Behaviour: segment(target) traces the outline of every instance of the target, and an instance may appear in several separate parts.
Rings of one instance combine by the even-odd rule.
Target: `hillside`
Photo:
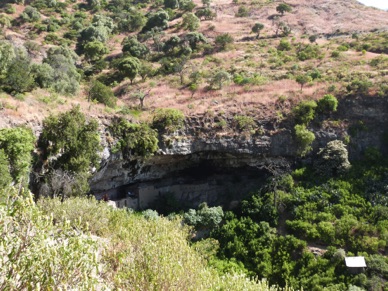
[[[380,55],[367,49],[365,53],[361,54],[362,44],[368,45],[367,33],[373,31],[382,31],[376,35],[383,43],[386,36],[383,31],[388,28],[387,12],[363,6],[356,1],[289,1],[293,11],[282,16],[276,11],[277,2],[260,1],[243,3],[229,3],[225,1],[213,1],[209,7],[216,16],[210,20],[202,20],[198,29],[205,36],[210,47],[200,49],[191,56],[171,72],[159,72],[154,76],[149,76],[144,83],[138,76],[131,87],[127,80],[112,85],[118,100],[116,109],[108,109],[96,104],[89,105],[86,98],[90,76],[81,81],[81,88],[72,98],[37,88],[15,99],[3,93],[1,124],[39,124],[43,117],[52,112],[60,112],[74,104],[80,104],[84,111],[93,116],[101,118],[122,111],[126,108],[135,109],[140,105],[135,93],[140,91],[148,93],[144,101],[146,110],[140,115],[147,119],[147,112],[160,107],[171,107],[180,109],[187,115],[202,114],[210,110],[217,112],[237,112],[254,111],[274,115],[274,105],[280,96],[288,99],[292,102],[309,97],[316,98],[327,92],[329,85],[335,85],[340,95],[352,76],[353,72],[362,72],[367,75],[373,70],[372,82],[375,90],[379,90],[379,84],[386,82],[385,74],[377,71],[385,69],[382,63],[376,72],[376,66],[370,66],[369,62]],[[62,2],[64,8],[48,8],[40,9],[41,19],[33,23],[20,20],[20,16],[26,6],[11,4],[14,13],[8,14],[3,13],[1,17],[11,19],[11,23],[3,25],[3,36],[17,47],[28,46],[28,54],[34,62],[40,63],[50,47],[63,43],[75,47],[77,39],[68,35],[75,32],[69,24],[64,25],[56,24],[55,34],[44,30],[53,15],[56,20],[67,19],[81,7],[85,16],[84,27],[89,23],[94,13],[112,15],[108,7],[100,10],[90,9],[83,3]],[[209,83],[213,73],[222,69],[234,74],[256,75],[260,77],[248,86],[230,82],[220,90],[209,90]],[[107,51],[106,60],[120,56],[123,38],[134,33],[115,31],[106,40]],[[303,92],[298,89],[299,85],[294,81],[297,74],[308,73],[313,68],[319,69],[321,77],[308,84]],[[169,26],[160,37],[163,42],[173,35],[184,36],[188,32],[179,28],[181,11],[177,18],[169,22]],[[309,44],[308,37],[313,35],[318,38],[314,44],[318,49],[316,54],[305,60],[298,56],[301,47]],[[146,58],[151,60],[153,70],[160,69],[160,56],[152,41],[148,40],[146,44],[153,53]],[[232,36],[234,42],[223,49],[214,44],[215,37],[223,33],[227,33]],[[255,22],[263,23],[264,27],[260,34],[260,39],[256,40],[251,30]],[[189,88],[193,81],[188,77],[195,71],[201,75],[194,92]],[[351,45],[337,57],[331,57],[332,53],[342,43]],[[290,32],[285,38],[280,31],[277,38],[273,38],[279,28],[279,23],[290,28]],[[84,70],[92,64],[82,54],[77,64]],[[282,38],[290,43],[290,47],[279,49],[279,43]],[[241,6],[249,12],[241,17],[235,16]],[[108,73],[107,69],[97,74],[101,78]],[[144,12],[157,9],[145,5]],[[193,2],[197,7],[194,12],[201,8],[202,3]],[[179,56],[167,52],[167,56],[173,59]],[[350,37],[356,33],[359,37],[357,41]],[[51,40],[53,34],[58,40]],[[7,9],[3,3],[3,12]],[[182,76],[183,84],[179,81]],[[39,7],[46,7],[42,3]]]

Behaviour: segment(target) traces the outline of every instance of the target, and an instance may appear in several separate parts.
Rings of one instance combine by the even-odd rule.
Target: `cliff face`
[[[114,199],[123,196],[129,188],[140,200],[135,203],[141,208],[146,208],[150,202],[160,195],[171,193],[180,200],[192,205],[205,201],[211,204],[222,201],[224,203],[240,199],[248,192],[258,188],[264,179],[275,172],[285,171],[301,158],[297,156],[297,144],[293,135],[293,122],[290,118],[275,126],[275,120],[255,121],[258,129],[254,133],[238,132],[230,126],[228,130],[221,131],[212,125],[217,124],[218,117],[212,117],[210,121],[208,116],[187,118],[185,129],[173,135],[160,136],[159,152],[147,159],[131,157],[124,159],[121,153],[109,154],[109,148],[105,150],[106,155],[100,170],[95,174],[91,182],[92,190],[96,193],[109,192]],[[342,99],[337,112],[329,116],[317,116],[308,128],[314,132],[316,139],[313,144],[313,151],[304,159],[313,160],[315,152],[332,140],[338,139],[343,140],[350,139],[348,150],[351,159],[357,159],[367,147],[375,147],[384,151],[384,137],[388,116],[388,103],[386,99],[377,97],[357,98]],[[228,125],[233,122],[231,118],[225,118]]]

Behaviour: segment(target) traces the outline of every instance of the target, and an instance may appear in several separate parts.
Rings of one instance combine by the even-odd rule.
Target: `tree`
[[[101,60],[105,54],[107,54],[109,51],[105,44],[99,41],[93,41],[86,43],[86,45],[84,47],[84,51],[86,59],[87,59],[94,62]]]
[[[216,15],[211,9],[207,7],[208,8],[202,8],[198,9],[195,13],[196,16],[200,19],[204,18],[206,20],[210,20],[214,19]]]
[[[113,108],[116,104],[116,97],[115,97],[111,88],[105,85],[98,81],[93,81],[90,87],[89,92],[89,99],[94,100],[95,100],[108,106]]]
[[[151,63],[143,60],[141,60],[141,65],[139,70],[139,74],[141,77],[143,82],[149,77],[154,75],[155,71]]]
[[[43,125],[42,132],[39,139],[39,145],[42,151],[42,159],[48,161],[48,166],[54,169],[61,169],[73,173],[89,173],[92,167],[97,167],[100,159],[98,152],[101,148],[100,143],[100,136],[98,130],[98,124],[96,120],[92,119],[88,121],[85,116],[80,110],[80,106],[72,108],[70,111],[62,113],[57,116],[52,115],[43,120]]]
[[[304,156],[312,149],[311,145],[314,140],[315,140],[315,136],[314,133],[308,130],[305,125],[301,125],[297,124],[299,125],[295,125],[294,130],[295,128],[295,135],[298,146],[298,150],[297,151],[299,155]]]
[[[221,51],[222,50],[226,49],[227,45],[232,44],[234,41],[233,37],[228,33],[223,33],[225,34],[218,35],[215,40],[215,44],[220,47]]]
[[[144,27],[142,31],[145,32],[157,27],[161,29],[164,29],[168,27],[169,16],[167,12],[163,10],[160,10],[156,12],[151,14],[150,14]]]
[[[185,13],[182,18],[182,28],[186,30],[193,31],[197,30],[200,26],[200,20],[194,13],[188,12],[189,13]]]
[[[296,82],[301,85],[301,91],[303,90],[303,86],[308,83],[312,81],[312,80],[311,76],[310,76],[306,74],[301,74],[296,76]]]
[[[115,148],[122,151],[124,155],[132,155],[146,157],[150,156],[158,150],[158,144],[157,131],[149,127],[147,124],[143,123],[139,124],[131,123],[121,117],[113,122],[110,128],[114,136],[118,138],[119,140]]]
[[[289,5],[285,3],[283,3],[279,4],[276,8],[276,11],[280,13],[282,14],[280,15],[284,15],[285,12],[291,12],[292,10],[292,9]]]
[[[16,56],[15,52],[14,47],[11,42],[3,40],[0,40],[0,80],[4,77],[7,72],[9,67],[13,60]]]
[[[139,90],[135,91],[137,92],[132,93],[132,95],[131,96],[136,99],[139,100],[140,104],[140,109],[142,110],[144,107],[144,101],[150,94],[151,89],[146,92]]]
[[[230,74],[227,72],[223,70],[219,70],[214,76],[211,81],[211,85],[214,86],[215,84],[218,89],[222,89],[223,85],[226,83],[230,82],[231,78],[232,78]]]
[[[265,27],[264,26],[262,23],[255,23],[255,24],[252,28],[252,32],[255,33],[256,33],[256,39],[258,39],[260,35],[261,30]]]
[[[7,75],[5,79],[5,83],[9,90],[17,93],[21,93],[29,91],[33,89],[34,81],[31,71],[30,60],[20,57],[18,57],[13,60],[8,69]]]
[[[330,94],[327,94],[322,97],[324,98],[319,99],[317,103],[317,110],[320,112],[326,113],[333,112],[337,111],[338,103],[338,101],[336,97]]]
[[[133,81],[136,77],[139,72],[141,65],[140,61],[137,58],[133,57],[126,57],[119,63],[118,68],[119,69],[121,74],[125,77],[128,77],[132,85]]]
[[[183,217],[186,224],[194,226],[198,229],[201,228],[212,229],[218,226],[221,222],[223,218],[224,214],[221,206],[213,207],[209,207],[205,201],[198,206],[198,210],[192,209],[185,213]]]
[[[338,140],[334,140],[327,143],[326,147],[320,149],[314,162],[314,168],[318,175],[326,177],[338,177],[338,175],[345,173],[350,167],[350,163],[348,159],[348,152],[345,145],[342,141]]]
[[[28,182],[28,176],[30,169],[32,158],[32,152],[34,149],[35,138],[31,130],[23,127],[12,128],[0,129],[0,148],[3,153],[3,160],[4,158],[4,154],[9,164],[9,172],[15,182]],[[7,175],[6,171],[3,175]]]
[[[206,43],[207,41],[207,40],[203,34],[198,32],[190,32],[186,34],[183,40],[188,43],[191,49],[194,50],[197,48],[198,43],[203,42],[201,43]]]
[[[141,59],[145,58],[149,52],[149,50],[147,46],[141,43],[136,39],[138,38],[131,36],[133,37],[126,37],[123,41],[122,43],[123,47],[122,49],[123,53],[127,53],[134,57]]]
[[[168,8],[172,9],[176,9],[179,8],[179,1],[177,0],[164,0],[164,5],[165,9]]]
[[[314,119],[315,114],[315,110],[317,107],[317,105],[315,101],[301,101],[294,109],[293,107],[293,112],[296,123],[301,124],[307,124]]]
[[[315,43],[317,39],[317,35],[310,35],[308,39],[309,39],[310,43]]]
[[[75,64],[78,57],[75,52],[66,47],[51,47],[47,52],[47,57],[43,61],[43,63],[48,64],[52,69],[53,74],[52,77],[52,82],[50,85],[56,92],[64,94],[71,94],[73,95],[77,93],[79,89],[79,84],[81,77],[77,70]]]

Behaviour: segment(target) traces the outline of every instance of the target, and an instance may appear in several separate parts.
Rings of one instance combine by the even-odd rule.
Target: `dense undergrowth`
[[[57,199],[41,200],[37,206],[34,202],[30,193],[11,188],[1,191],[0,223],[0,286],[2,290],[52,289],[103,290],[121,289],[130,290],[272,290],[265,281],[257,282],[249,279],[242,273],[219,274],[215,268],[208,266],[202,255],[189,245],[188,238],[191,232],[177,219],[170,220],[159,217],[152,218],[125,210],[114,209],[102,202],[86,198],[71,198],[62,203]]]

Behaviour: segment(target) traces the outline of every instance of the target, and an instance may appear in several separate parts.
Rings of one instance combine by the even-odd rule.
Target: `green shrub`
[[[152,126],[154,128],[161,132],[166,132],[170,133],[178,130],[183,129],[184,125],[185,117],[183,113],[179,110],[175,109],[161,108],[156,110],[153,117]]]
[[[112,132],[114,137],[119,138],[115,150],[121,150],[125,154],[147,157],[154,153],[158,150],[158,143],[157,132],[144,123],[138,124],[131,123],[123,118],[119,118],[113,122],[110,128]]]
[[[314,133],[308,130],[305,125],[295,125],[294,129],[295,133],[296,141],[298,145],[298,149],[297,151],[299,155],[304,156],[310,151],[312,150],[311,144],[315,140],[315,136]]]
[[[234,121],[236,125],[237,128],[241,131],[252,131],[257,127],[255,122],[254,118],[250,116],[241,115],[238,115],[234,116]]]
[[[3,154],[3,159],[5,157],[8,163],[9,171],[12,177],[15,182],[21,182],[25,183],[28,182],[28,175],[30,170],[32,158],[32,152],[34,148],[35,138],[32,131],[30,129],[22,127],[16,127],[14,128],[8,128],[0,129],[0,149]],[[7,171],[0,174],[7,176]],[[4,163],[4,159],[3,162],[3,169],[5,169]]]
[[[233,36],[228,33],[223,33],[225,34],[218,35],[215,40],[215,44],[223,50],[226,49],[227,45],[231,44],[235,41],[234,40]]]
[[[327,94],[322,97],[324,98],[319,99],[317,103],[317,111],[325,113],[333,112],[337,111],[338,103],[338,101],[336,97],[330,94]]]
[[[249,15],[249,11],[247,7],[245,6],[239,6],[238,11],[235,15],[237,17],[248,17]]]
[[[314,119],[315,114],[315,110],[317,107],[317,103],[314,101],[301,101],[293,110],[293,112],[296,123],[301,124],[307,124]]]
[[[11,4],[9,3],[5,5],[5,12],[8,14],[12,14],[16,13],[16,8]]]
[[[31,290],[41,288],[45,290],[62,289],[94,290],[98,284],[102,289],[106,288],[105,283],[97,279],[101,276],[98,268],[101,263],[99,242],[86,233],[79,232],[79,219],[70,223],[62,219],[54,221],[50,213],[43,214],[34,203],[30,193],[24,193],[14,189],[0,190],[0,215],[1,219],[0,230],[0,283],[3,290]],[[74,204],[74,209],[79,208]]]
[[[115,107],[116,103],[116,97],[115,97],[111,88],[105,85],[98,81],[93,81],[90,87],[89,92],[89,97],[91,100],[95,100],[110,107]]]
[[[99,254],[96,258],[100,264],[97,272],[86,270],[77,274],[74,278],[75,283],[82,276],[87,276],[80,284],[78,288],[84,290],[94,290],[99,288],[117,290],[159,290],[163,285],[163,289],[175,291],[182,290],[252,290],[269,291],[268,282],[256,282],[239,273],[230,274],[226,273],[221,275],[213,268],[207,265],[201,254],[193,249],[188,242],[188,238],[191,234],[190,228],[182,225],[180,218],[170,220],[162,217],[152,220],[156,213],[148,211],[147,215],[152,219],[147,219],[142,215],[134,214],[127,210],[113,209],[106,204],[91,199],[81,198],[66,199],[62,204],[59,200],[44,200],[39,202],[39,206],[60,226],[67,224],[75,233],[81,230],[90,229],[92,235],[98,235]],[[85,253],[80,255],[81,248],[72,244],[66,250],[68,255],[61,257],[40,257],[38,252],[36,257],[36,266],[43,260],[53,263],[64,259],[73,261],[62,271],[72,270],[77,266],[76,262],[82,260],[81,271],[93,264],[88,261],[90,250],[84,247]],[[90,235],[82,233],[74,238],[77,243],[81,238],[90,243]],[[73,272],[64,273],[64,280],[59,282],[65,286]],[[99,279],[94,285],[84,286],[94,281],[96,275]],[[31,278],[36,273],[26,272]],[[77,289],[77,286],[69,285],[70,288]],[[52,248],[45,248],[46,253]],[[52,289],[58,287],[50,285]],[[81,246],[86,245],[83,241]]]

